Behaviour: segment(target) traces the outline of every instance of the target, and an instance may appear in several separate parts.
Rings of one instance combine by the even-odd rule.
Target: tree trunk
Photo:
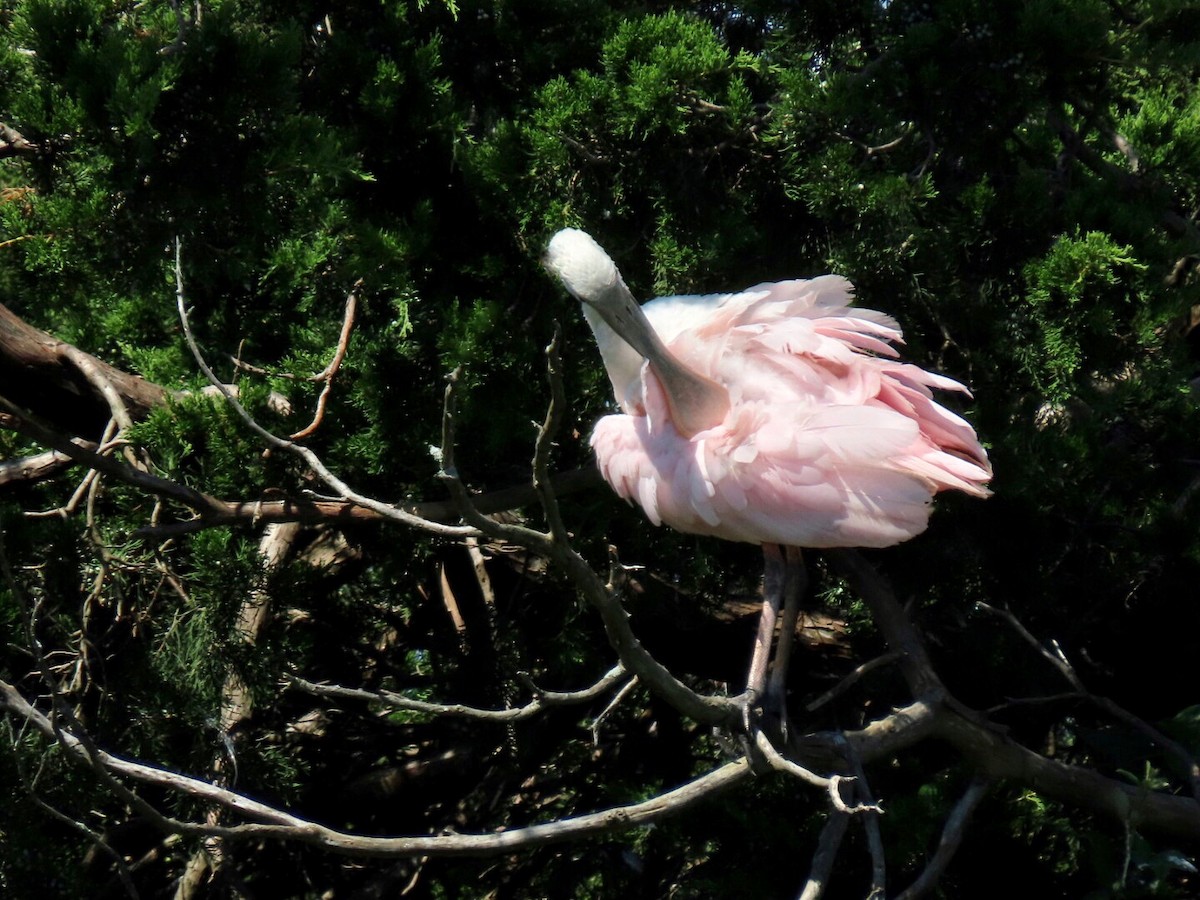
[[[71,434],[94,438],[99,436],[112,414],[109,404],[101,393],[63,352],[71,346],[29,325],[0,303],[0,390],[12,402],[36,413],[39,418]],[[133,419],[141,418],[152,408],[165,402],[168,392],[163,388],[138,376],[127,373],[85,353],[86,358],[103,379],[109,382],[123,401]]]

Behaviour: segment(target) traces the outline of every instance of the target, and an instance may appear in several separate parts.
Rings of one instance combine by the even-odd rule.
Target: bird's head
[[[619,284],[624,284],[614,262],[591,236],[578,229],[568,228],[560,231],[551,239],[543,260],[545,267],[560,279],[568,291],[579,300],[590,303],[596,303],[606,296]]]

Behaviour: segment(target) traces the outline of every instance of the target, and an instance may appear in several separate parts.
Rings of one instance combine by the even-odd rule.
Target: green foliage
[[[1111,374],[1112,358],[1125,365],[1129,355],[1120,344],[1136,341],[1139,336],[1134,320],[1144,303],[1138,295],[1136,280],[1148,267],[1137,261],[1130,246],[1119,246],[1105,233],[1090,232],[1082,236],[1058,238],[1045,256],[1029,264],[1025,270],[1026,300],[1030,304],[1033,325],[1042,340],[1029,346],[1026,357],[1028,369],[1049,398],[1059,401],[1079,391],[1075,379],[1082,366],[1088,374]]]
[[[877,557],[904,600],[911,598],[949,688],[1041,750],[1152,786],[1181,777],[1159,750],[1073,708],[1002,706],[1015,696],[1055,695],[1065,688],[1026,645],[971,610],[978,599],[1013,610],[1039,638],[1055,638],[1088,684],[1197,750],[1195,687],[1177,673],[1200,633],[1196,378],[1200,183],[1200,19],[1189,0],[1063,0],[729,4],[351,2],[337,6],[228,0],[200,5],[96,0],[11,0],[0,5],[0,119],[39,147],[0,158],[0,301],[34,325],[181,394],[124,434],[160,476],[245,504],[321,490],[292,459],[269,453],[202,384],[175,317],[174,239],[182,239],[185,293],[202,351],[263,423],[284,434],[309,423],[351,289],[361,300],[352,340],[311,446],[351,486],[386,500],[444,500],[434,458],[446,372],[460,365],[459,469],[480,491],[527,483],[533,428],[545,405],[543,348],[561,321],[570,412],[556,449],[556,467],[590,466],[587,433],[612,400],[588,333],[536,262],[553,229],[580,224],[610,249],[638,295],[714,291],[835,270],[852,278],[864,305],[889,311],[905,326],[909,358],[969,383],[976,399],[962,405],[993,453],[996,495],[985,504],[947,497],[926,536]],[[481,831],[611,806],[679,783],[723,759],[712,737],[643,697],[625,700],[594,748],[572,712],[510,730],[468,729],[425,717],[339,713],[280,685],[284,673],[494,707],[525,698],[522,671],[547,688],[582,684],[612,663],[600,626],[531,561],[496,552],[494,605],[484,604],[465,551],[376,524],[346,527],[352,561],[323,571],[299,562],[267,573],[257,552],[261,526],[160,537],[139,530],[190,515],[106,478],[71,516],[24,517],[68,503],[80,474],[32,485],[2,487],[4,537],[51,651],[82,662],[69,694],[102,744],[191,772],[210,772],[228,737],[235,747],[241,788],[341,826],[379,833]],[[821,807],[762,778],[750,789],[651,830],[492,864],[429,862],[416,881],[430,896],[627,896],[650,883],[675,896],[794,895],[802,873],[778,864],[779,839],[813,845]],[[626,563],[649,567],[631,610],[649,645],[699,688],[740,677],[749,638],[727,623],[730,599],[754,593],[755,552],[652,528],[601,490],[562,498],[577,544],[600,565],[611,542]],[[983,896],[1001,880],[1073,896],[1181,896],[1194,881],[1187,856],[1163,841],[1081,818],[1033,793],[997,791],[947,876],[946,896]],[[87,881],[87,841],[16,793],[40,765],[43,798],[73,818],[124,824],[129,812],[39,739],[9,732],[0,777],[24,830],[0,824],[0,891],[69,896]],[[890,867],[900,884],[922,867],[966,775],[924,751],[871,778],[885,805]],[[817,559],[812,596],[837,624],[834,639],[805,651],[793,698],[809,700],[882,647],[861,602]],[[233,850],[237,875],[279,897],[378,890],[386,864],[342,867],[311,847]],[[803,724],[838,728],[908,699],[885,670]],[[0,585],[3,677],[22,684],[32,665],[20,648],[27,613],[10,585]],[[245,682],[256,711],[240,732],[221,734],[218,704],[231,672]],[[238,611],[259,590],[272,597],[271,614],[253,646],[238,634]],[[143,894],[161,894],[187,863],[183,850],[143,869]],[[15,458],[39,449],[0,431],[0,457]],[[469,620],[463,636],[445,609],[447,589]],[[269,411],[269,390],[291,399],[291,418]],[[140,858],[157,839],[134,836],[127,852]]]

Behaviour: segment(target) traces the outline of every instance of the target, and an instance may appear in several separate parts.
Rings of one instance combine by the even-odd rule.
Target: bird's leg
[[[786,578],[786,566],[781,545],[763,544],[765,564],[763,602],[755,645],[747,678],[746,705],[747,730],[749,731],[749,713],[763,695],[776,624],[783,598]]]
[[[800,548],[790,547],[785,549],[786,560],[785,564],[783,613],[780,626],[780,633],[766,695],[766,703],[777,708],[780,721],[786,731],[786,678],[801,601],[807,586],[807,573]]]

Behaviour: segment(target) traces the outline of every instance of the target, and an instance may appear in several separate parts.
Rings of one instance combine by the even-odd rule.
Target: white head
[[[728,392],[723,386],[688,368],[672,356],[631,294],[612,260],[589,235],[579,229],[563,229],[550,240],[544,260],[546,268],[559,278],[570,293],[583,302],[583,313],[594,333],[618,401],[628,413],[639,407],[642,365],[644,359],[663,387],[675,426],[681,434],[689,437],[722,421],[729,410]]]
[[[569,228],[558,232],[549,243],[544,260],[545,266],[562,281],[569,292],[580,300],[594,302],[602,297],[622,280],[613,261],[589,234],[577,229]]]

